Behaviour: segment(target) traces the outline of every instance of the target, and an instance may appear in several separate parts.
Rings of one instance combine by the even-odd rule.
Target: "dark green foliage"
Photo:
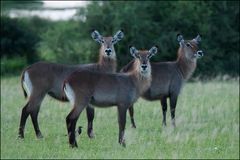
[[[107,36],[115,34],[119,29],[123,29],[125,36],[115,47],[117,53],[119,69],[128,63],[132,58],[129,53],[128,46],[133,45],[140,49],[143,48],[148,49],[154,45],[159,45],[159,52],[157,56],[153,57],[152,61],[171,61],[176,60],[178,44],[176,38],[177,33],[182,33],[185,39],[193,39],[198,33],[202,34],[202,38],[201,49],[205,52],[205,56],[198,61],[198,66],[194,76],[215,76],[221,74],[228,74],[232,76],[239,76],[239,1],[142,1],[93,1],[85,8],[80,8],[76,16],[79,20],[78,21],[72,20],[66,21],[52,22],[38,18],[12,20],[8,19],[9,24],[4,23],[5,30],[0,33],[6,36],[1,37],[2,48],[7,51],[1,53],[1,58],[3,53],[9,56],[17,54],[36,57],[40,60],[44,60],[71,64],[97,62],[99,44],[92,40],[90,34],[92,29],[97,29],[102,35]],[[20,31],[26,34],[19,34],[12,36],[17,40],[21,40],[16,48],[10,48],[8,39],[11,39],[12,33],[17,33]],[[21,42],[25,41],[27,46],[34,52],[25,51],[26,47]],[[14,52],[11,50],[19,50]]]
[[[40,40],[40,38],[38,34],[32,30],[31,26],[27,25],[24,21],[20,21],[17,19],[13,19],[6,17],[1,17],[1,58],[4,56],[8,57],[19,56],[24,56],[27,58],[27,62],[30,63],[34,63],[32,62],[36,61],[37,56],[36,53],[37,48],[37,44]]]
[[[25,67],[29,64],[32,64],[40,59],[37,49],[38,50],[41,39],[40,35],[43,33],[53,25],[52,22],[38,18],[39,17],[28,18],[12,19],[3,15],[1,18],[1,70],[1,74],[5,74],[18,73]]]
[[[177,33],[182,33],[185,39],[192,39],[199,33],[203,35],[201,48],[205,51],[206,55],[199,61],[195,75],[215,76],[219,74],[223,74],[238,75],[239,71],[239,2],[235,1],[227,2],[223,1],[217,2],[213,1],[203,2],[179,1],[147,1],[142,2],[132,1],[125,2],[115,1],[114,2],[106,1],[101,4],[94,2],[85,9],[86,21],[85,21],[87,28],[98,28],[101,32],[102,30],[106,33],[111,33],[121,28],[123,29],[126,36],[117,49],[120,68],[132,59],[128,52],[128,45],[135,45],[136,47],[149,48],[156,43],[160,47],[159,54],[153,58],[153,61],[171,61],[176,59],[178,44],[176,40]],[[84,11],[80,11],[81,15]]]
[[[79,22],[71,21],[64,21],[60,22],[56,22],[55,25],[50,28],[45,32],[41,34],[41,38],[44,40],[39,44],[39,48],[40,56],[44,59],[50,61],[70,64],[85,63],[92,61],[90,58],[92,54],[96,54],[97,56],[97,48],[96,50],[91,52],[91,50],[90,46],[96,43],[92,40],[91,39],[90,32],[85,35],[83,32],[82,25],[79,24]]]
[[[7,58],[5,57],[1,58],[1,75],[6,74],[15,74],[20,75],[23,68],[25,68],[27,64],[26,59],[25,57],[20,57],[16,56],[11,58]]]

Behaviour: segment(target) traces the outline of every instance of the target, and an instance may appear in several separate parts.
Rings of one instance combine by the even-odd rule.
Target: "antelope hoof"
[[[166,122],[162,122],[162,126],[165,127],[167,126]]]
[[[172,123],[173,128],[176,128],[175,120],[173,120]]]
[[[120,145],[124,147],[125,148],[126,148],[126,144],[125,141],[121,142]]]
[[[77,142],[75,141],[69,145],[71,146],[69,147],[74,148],[78,148]]]
[[[37,136],[38,139],[42,139],[43,137],[41,133],[38,133]]]
[[[95,138],[95,136],[93,132],[94,131],[92,131],[88,133],[88,137],[91,139]]]
[[[132,124],[132,128],[136,129],[136,125],[134,124]]]
[[[132,128],[136,128],[135,122],[133,117],[132,119],[131,117],[131,120]]]
[[[24,135],[23,134],[19,134],[17,139],[24,139]]]
[[[174,129],[176,128],[176,124],[174,122],[172,125]]]
[[[119,143],[121,144],[119,145],[122,145],[125,149],[126,145],[124,137],[123,139],[121,139]]]

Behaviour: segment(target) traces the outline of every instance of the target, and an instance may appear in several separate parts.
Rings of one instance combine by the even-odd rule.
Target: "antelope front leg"
[[[162,124],[165,128],[166,126],[166,119],[167,105],[167,98],[165,97],[161,97],[160,102],[161,102],[162,110],[163,119]]]
[[[88,126],[87,133],[89,138],[94,138],[93,127],[94,112],[94,108],[92,108],[88,105],[86,109],[88,122]]]
[[[118,115],[119,131],[119,143],[124,147],[126,147],[124,134],[125,130],[126,120],[126,115],[127,109],[123,107],[118,106]]]
[[[170,104],[171,114],[172,124],[174,128],[176,127],[175,120],[175,112],[177,101],[177,97],[178,99],[177,95],[173,95],[171,96],[170,97]]]
[[[130,106],[128,110],[129,110],[130,119],[131,119],[132,128],[136,128],[135,122],[134,119],[134,110],[133,106],[134,105]]]

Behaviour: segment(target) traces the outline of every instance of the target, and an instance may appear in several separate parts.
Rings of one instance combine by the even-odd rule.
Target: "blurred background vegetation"
[[[185,39],[193,39],[199,32],[202,36],[201,49],[205,52],[205,56],[198,61],[198,67],[193,77],[214,77],[220,75],[239,76],[239,1],[134,1],[94,1],[83,7],[79,7],[77,12],[71,19],[58,21],[54,21],[37,17],[22,17],[12,18],[9,16],[12,9],[16,9],[23,8],[32,10],[35,9],[41,10],[43,5],[42,1],[29,1],[25,2],[13,1],[1,1],[1,75],[14,74],[20,74],[21,70],[28,65],[41,60],[69,64],[74,64],[96,62],[98,57],[99,44],[93,41],[90,35],[92,29],[96,29],[103,35],[112,35],[120,29],[123,29],[125,36],[123,40],[116,44],[116,49],[118,60],[118,69],[127,64],[132,58],[129,53],[128,46],[133,45],[139,48],[149,48],[156,43],[159,47],[159,53],[153,59],[153,61],[175,61],[177,54],[178,44],[176,38],[177,33],[182,33]]]

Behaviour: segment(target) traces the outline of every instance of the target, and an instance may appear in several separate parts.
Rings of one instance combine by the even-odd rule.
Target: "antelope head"
[[[158,50],[158,47],[157,46],[153,46],[150,50],[137,50],[135,47],[131,46],[130,47],[130,52],[132,56],[136,59],[137,59],[138,65],[140,72],[143,76],[147,76],[151,74],[151,71],[150,58],[156,54]]]
[[[185,40],[187,41],[184,40],[182,35],[180,34],[178,34],[177,37],[177,39],[180,45],[180,47],[183,51],[186,58],[192,61],[194,61],[198,58],[202,57],[204,55],[203,51],[199,49],[199,45],[201,41],[201,36],[199,35],[197,35],[194,39],[190,40]]]
[[[93,30],[92,34],[91,35],[94,40],[101,44],[101,54],[103,54],[102,56],[111,58],[115,59],[116,56],[114,48],[114,44],[115,44],[119,41],[124,37],[124,35],[122,31],[123,30],[119,30],[113,37],[111,36],[107,37],[103,37],[97,30]]]

